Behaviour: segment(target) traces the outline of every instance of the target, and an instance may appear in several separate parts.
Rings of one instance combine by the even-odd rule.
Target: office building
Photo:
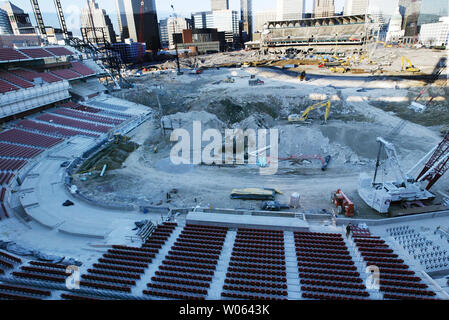
[[[159,32],[159,28],[157,16],[155,0],[147,0],[143,2],[140,0],[123,0],[124,7],[129,34],[129,38],[133,39],[134,42],[145,42],[148,50],[158,51],[161,48]],[[141,8],[142,3],[145,5]],[[143,12],[141,14],[142,8]]]
[[[240,25],[242,41],[245,42],[250,41],[252,40],[253,26],[253,19],[252,0],[241,0],[240,4],[241,12],[240,11],[241,27]]]
[[[305,9],[306,1],[304,0],[277,0],[277,20],[281,21],[288,20],[298,20],[304,18]]]
[[[105,10],[101,9],[97,3],[93,0],[88,0],[87,4],[88,5],[81,10],[81,22],[83,38],[87,39],[92,43],[104,43],[105,40],[110,43],[116,43],[116,37],[111,20],[107,14]]]
[[[368,11],[370,4],[370,0],[347,0],[345,1],[344,10],[344,15],[355,15],[364,14],[368,13]]]
[[[229,10],[229,0],[211,0],[211,10],[214,11],[225,10]]]
[[[4,1],[0,6],[0,8],[4,10],[7,14],[9,18],[10,24],[14,35],[18,35],[35,34],[36,31],[32,24],[28,14],[18,7],[8,1]]]
[[[314,17],[317,18],[330,17],[335,16],[335,7],[334,0],[315,0],[314,13]]]

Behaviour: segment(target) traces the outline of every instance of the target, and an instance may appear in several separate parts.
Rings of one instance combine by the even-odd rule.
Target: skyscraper
[[[306,1],[304,0],[277,0],[277,20],[298,20],[303,18],[304,17],[305,9],[305,5]]]
[[[370,4],[370,0],[346,0],[345,2],[344,11],[344,15],[353,15],[366,14],[368,10]]]
[[[159,25],[161,44],[164,48],[168,48],[171,49],[175,48],[174,34],[178,34],[187,29],[191,29],[192,23],[190,19],[180,17],[174,18],[175,17],[170,17],[160,21]]]
[[[242,25],[241,27],[243,42],[249,41],[252,39],[253,27],[253,17],[252,4],[252,0],[241,0],[241,21]]]
[[[404,43],[415,43],[418,39],[418,35],[419,31],[418,26],[418,21],[421,5],[422,0],[399,0],[399,6],[400,12],[403,16],[403,22],[402,29],[405,30]]]
[[[127,23],[128,25],[129,37],[137,42],[145,42],[148,50],[149,49],[156,51],[161,48],[160,41],[158,23],[155,0],[123,0]]]
[[[85,32],[84,34],[90,42],[95,43],[98,41],[99,43],[103,43],[103,38],[110,43],[116,43],[116,37],[114,29],[111,21],[105,10],[101,9],[97,3],[93,0],[88,0],[87,4],[88,5],[81,10],[81,25]],[[93,28],[98,28],[104,31],[93,30]]]
[[[116,0],[116,6],[118,21],[119,30],[121,39],[123,41],[128,38],[129,38],[129,34],[128,25],[125,8],[124,0]]]
[[[229,0],[211,0],[211,9],[212,11],[227,10],[229,9]]]
[[[317,0],[315,1],[314,14],[315,18],[326,17],[330,17],[335,15],[335,7],[334,0]]]

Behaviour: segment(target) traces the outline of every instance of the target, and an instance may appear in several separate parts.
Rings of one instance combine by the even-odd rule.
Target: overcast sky
[[[159,19],[164,18],[171,14],[170,4],[173,3],[176,12],[179,16],[190,17],[191,12],[210,10],[210,0],[156,0],[156,5]],[[87,0],[61,0],[67,22],[68,28],[78,33],[79,27],[79,17],[80,9],[85,6]],[[97,0],[98,5],[107,11],[111,18],[117,32],[118,30],[116,14],[115,0]],[[391,15],[397,5],[398,0],[371,0],[371,5],[381,8],[384,14]],[[253,0],[253,11],[257,11],[276,8],[276,0]],[[30,14],[34,24],[35,22],[33,12],[29,0],[11,0],[12,3],[20,7]],[[44,13],[55,13],[54,0],[39,0],[41,11]],[[59,26],[58,20],[54,17],[48,17],[48,15],[44,15],[45,25]],[[231,9],[235,10],[239,10],[240,6],[240,0],[230,0]],[[336,11],[339,12],[343,9],[345,0],[335,0],[336,7]],[[312,12],[312,6],[313,0],[306,0],[306,12]]]

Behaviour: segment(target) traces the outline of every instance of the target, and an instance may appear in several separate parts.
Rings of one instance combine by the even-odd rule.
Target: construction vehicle
[[[131,138],[127,136],[124,136],[118,133],[114,135],[114,143],[117,144],[125,143],[129,142],[129,141]]]
[[[225,83],[235,83],[235,79],[231,77],[228,77],[224,80],[222,81]]]
[[[321,168],[322,171],[326,171],[332,158],[330,155],[327,156],[323,158],[321,155],[292,155],[286,158],[278,158],[278,161],[290,161],[294,163],[299,163],[300,161],[309,160],[320,160],[322,165]]]
[[[424,207],[423,201],[432,201],[436,196],[429,191],[433,186],[449,169],[449,134],[447,134],[439,145],[434,148],[408,172],[404,173],[399,161],[396,150],[393,144],[381,138],[376,139],[380,145],[376,165],[374,179],[363,173],[360,177],[358,193],[368,206],[372,208],[376,211],[384,214],[388,213],[392,204],[399,204],[406,205],[414,203]],[[396,180],[392,182],[384,182],[388,173],[388,168],[392,169]],[[425,166],[416,178],[412,177],[413,173],[425,162]],[[381,180],[383,182],[377,182],[378,175],[382,172],[384,176]],[[385,154],[385,162],[381,159],[383,154]],[[382,165],[384,170],[380,170]]]
[[[353,217],[355,213],[355,209],[354,204],[346,195],[341,189],[338,190],[332,194],[332,200],[335,206],[336,206],[338,210],[338,214],[342,214],[344,213],[346,217]]]
[[[302,115],[294,114],[293,114],[288,117],[288,121],[293,123],[294,122],[300,122],[304,123],[306,122],[311,111],[326,107],[325,117],[324,119],[324,123],[327,123],[328,118],[330,113],[331,105],[330,99],[329,101],[325,102],[321,102],[313,105],[309,107],[304,111]]]
[[[255,80],[250,79],[249,81],[249,85],[252,86],[264,85],[265,83],[265,82],[259,79],[255,79]]]
[[[413,65],[409,59],[407,57],[403,56],[401,58],[401,71],[404,72],[409,72],[416,73],[421,72],[421,70]],[[407,63],[409,65],[406,65],[406,61]]]
[[[336,67],[329,68],[331,69],[329,70],[333,73],[346,73],[351,70],[350,69],[346,67],[340,66]]]

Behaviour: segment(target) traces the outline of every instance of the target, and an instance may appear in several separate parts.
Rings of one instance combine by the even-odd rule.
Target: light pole
[[[175,5],[171,4],[171,8],[173,9],[173,15],[174,21],[173,26],[172,41],[174,42],[175,46],[176,57],[177,67],[177,73],[178,75],[182,75],[183,74],[180,69],[180,65],[178,49],[177,42],[175,38],[176,29],[177,23],[177,16],[175,12],[174,6]]]

